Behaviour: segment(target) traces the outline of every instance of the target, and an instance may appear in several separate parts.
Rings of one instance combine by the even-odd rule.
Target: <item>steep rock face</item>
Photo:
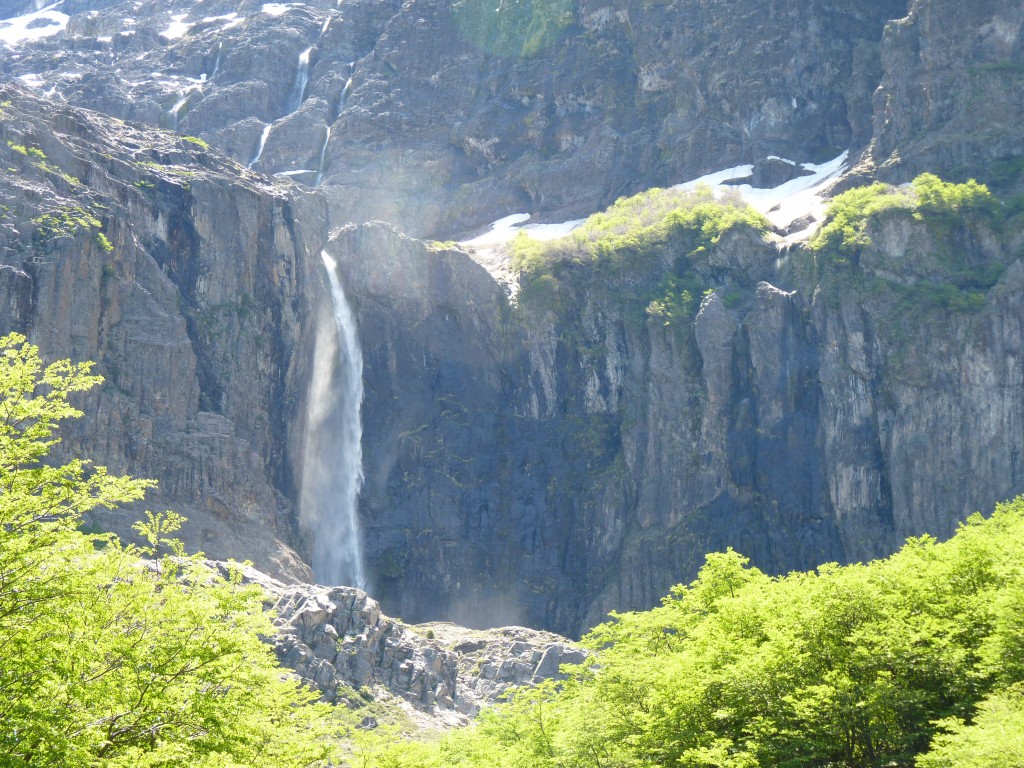
[[[908,17],[889,23],[882,40],[883,79],[874,99],[874,137],[867,158],[884,179],[903,182],[922,172],[941,172],[965,178],[970,175],[995,184],[1019,183],[1022,130],[1020,93],[1024,71],[1024,10],[1019,3],[990,0],[961,4],[950,0],[913,0]]]
[[[0,176],[3,328],[23,331],[49,359],[94,360],[107,382],[83,402],[84,418],[67,429],[60,451],[85,456],[116,471],[158,479],[161,485],[146,506],[170,505],[191,519],[184,533],[189,546],[222,557],[251,559],[278,575],[305,576],[309,570],[285,542],[292,536],[290,481],[284,455],[286,428],[297,406],[287,395],[292,377],[301,377],[303,324],[307,313],[303,250],[295,236],[291,203],[279,190],[171,133],[142,130],[35,98],[18,89],[1,86],[0,152],[7,171]],[[122,533],[130,532],[129,515],[112,513],[98,516],[98,523]]]
[[[332,225],[379,215],[418,234],[472,227],[517,209],[552,216],[588,212],[618,194],[751,159],[762,182],[781,170],[770,154],[813,160],[871,140],[860,170],[900,181],[923,169],[946,173],[988,168],[1013,183],[1018,142],[1019,10],[1016,5],[914,0],[908,16],[902,2],[837,2],[517,3],[503,17],[481,2],[272,3],[65,1],[67,31],[3,54],[3,71],[71,102],[204,137],[239,161],[237,165],[169,133],[119,125],[3,87],[0,151],[8,171],[0,177],[0,319],[42,344],[45,355],[97,359],[109,382],[84,405],[89,417],[68,433],[65,449],[162,482],[158,499],[193,518],[187,543],[219,557],[248,557],[281,575],[305,572],[286,542],[308,554],[294,514],[312,347],[329,301],[316,255]],[[882,555],[910,533],[948,534],[961,516],[1021,487],[1020,240],[971,226],[947,231],[896,213],[873,224],[872,243],[853,263],[822,268],[806,250],[781,251],[748,230],[728,232],[695,267],[673,243],[627,269],[569,264],[548,285],[524,285],[517,305],[461,250],[414,241],[386,225],[347,226],[329,243],[359,321],[365,368],[363,526],[372,587],[388,610],[412,619],[449,618],[477,626],[519,622],[577,633],[609,610],[645,607],[696,571],[705,552],[733,545],[771,572]],[[691,320],[667,323],[645,311],[666,278],[692,267],[709,292]],[[962,269],[999,267],[1003,278],[977,302],[949,303],[950,258]],[[249,165],[321,188],[270,184],[243,167]]]
[[[981,225],[949,228],[918,221],[904,211],[872,223],[872,245],[861,256],[853,279],[816,294],[812,318],[819,338],[819,376],[823,394],[820,431],[830,496],[843,537],[846,558],[856,560],[874,556],[923,530],[941,537],[950,535],[961,518],[1021,490],[1020,435],[1016,427],[1021,415],[1022,275],[1015,234],[1002,243]],[[966,265],[980,272],[995,265],[1006,267],[1000,279],[973,308],[950,310],[936,291],[947,281],[951,262],[960,270]]]
[[[948,535],[965,515],[1013,493],[1020,485],[1021,354],[1021,264],[1014,262],[1015,243],[975,222],[950,229],[900,212],[872,223],[871,245],[846,267],[809,267],[822,256],[797,247],[780,261],[777,247],[750,230],[731,230],[694,269],[710,291],[692,321],[666,323],[644,312],[668,271],[691,268],[675,243],[628,267],[569,265],[556,274],[555,292],[524,292],[512,308],[494,283],[458,251],[427,247],[378,224],[340,230],[330,243],[357,310],[366,363],[365,448],[367,480],[361,502],[372,588],[387,608],[418,621],[445,616],[476,627],[511,620],[575,633],[601,620],[608,610],[650,606],[674,584],[692,578],[707,552],[733,546],[771,573],[882,556],[910,534]],[[950,267],[1005,271],[999,282],[970,306],[946,305]]]
[[[620,195],[775,155],[816,162],[867,142],[870,132],[870,96],[880,77],[878,45],[885,21],[906,14],[906,0],[792,0],[766,3],[758,0],[605,3],[601,0],[524,0],[496,8],[489,2],[327,0],[281,5],[225,0],[202,2],[64,0],[69,18],[65,32],[20,47],[2,63],[6,72],[79,105],[200,136],[244,164],[332,188],[332,224],[382,218],[417,236],[464,231],[515,211],[568,218],[599,209]]]

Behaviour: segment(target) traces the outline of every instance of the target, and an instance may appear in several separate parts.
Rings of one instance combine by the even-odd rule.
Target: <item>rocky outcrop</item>
[[[356,588],[303,585],[287,586],[250,568],[244,568],[243,579],[260,585],[268,594],[267,606],[276,614],[275,623],[279,630],[273,641],[279,659],[320,692],[325,701],[362,707],[364,697],[377,697],[404,706],[420,727],[446,727],[465,724],[485,706],[494,703],[512,687],[565,678],[560,666],[583,663],[589,654],[558,635],[520,627],[506,627],[484,631],[468,630],[452,624],[407,625],[383,615],[378,603]]]
[[[881,42],[883,77],[874,98],[874,133],[865,170],[874,170],[885,180],[904,182],[923,172],[937,172],[962,178],[970,176],[1016,191],[1021,187],[1021,165],[1022,127],[1019,94],[1024,73],[1024,10],[1019,3],[983,0],[966,4],[948,0],[913,0],[908,16],[888,24]]]

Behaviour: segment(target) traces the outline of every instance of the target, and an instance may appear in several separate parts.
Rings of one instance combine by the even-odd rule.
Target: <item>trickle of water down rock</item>
[[[336,262],[326,251],[321,256],[329,281],[333,307],[333,333],[319,334],[316,345],[308,408],[300,512],[303,527],[313,535],[312,567],[316,581],[321,584],[366,587],[357,513],[357,503],[362,482],[362,427],[360,414],[363,397],[363,363],[355,319],[336,273]]]

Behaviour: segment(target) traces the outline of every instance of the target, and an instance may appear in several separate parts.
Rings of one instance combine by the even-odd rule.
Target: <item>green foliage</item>
[[[861,248],[871,243],[866,229],[870,219],[890,210],[905,210],[911,212],[915,218],[947,221],[972,216],[979,216],[994,220],[1000,216],[1000,204],[987,187],[972,180],[962,184],[944,182],[933,174],[922,174],[908,187],[895,187],[881,183],[852,189],[839,195],[831,201],[826,213],[825,222],[808,244],[812,250],[829,254],[836,260],[844,260]]]
[[[79,180],[48,161],[46,154],[40,148],[17,143],[9,139],[6,145],[15,152],[29,159],[34,167],[45,172],[58,176],[70,186],[77,187],[81,184]],[[18,172],[18,168],[8,168],[8,172]]]
[[[182,135],[181,138],[182,140],[200,147],[203,149],[209,149],[208,143],[201,138],[189,135]]]
[[[917,314],[934,309],[957,312],[974,312],[985,306],[987,290],[997,283],[1007,265],[1006,260],[983,253],[976,245],[979,240],[1002,236],[1008,209],[983,186],[972,180],[962,184],[948,183],[931,174],[921,174],[912,184],[899,188],[879,183],[851,190],[836,197],[829,206],[824,224],[811,240],[799,267],[805,280],[815,282],[824,277],[834,295],[852,289],[868,294],[890,297],[893,308],[901,314]],[[897,257],[882,249],[865,250],[872,246],[871,234],[887,216],[916,226],[910,243]]]
[[[986,186],[972,179],[962,184],[944,182],[936,175],[925,173],[915,178],[912,184],[912,188],[915,198],[915,213],[920,217],[930,216],[937,217],[959,217],[973,215],[999,217],[1000,203],[990,192]]]
[[[660,322],[667,327],[691,321],[699,304],[695,297],[701,295],[701,287],[698,281],[691,279],[687,280],[670,274],[663,279],[655,294],[655,298],[651,300],[646,309],[647,316]]]
[[[43,367],[36,348],[13,333],[0,340],[0,736],[0,764],[7,766],[206,766],[307,766],[317,764],[331,751],[323,735],[329,723],[320,707],[310,705],[311,694],[281,672],[268,645],[259,639],[274,632],[260,588],[242,583],[238,568],[222,579],[196,556],[187,557],[174,535],[183,519],[172,513],[151,515],[136,527],[147,544],[139,548],[123,545],[110,535],[86,534],[79,529],[84,512],[140,499],[153,482],[112,475],[79,459],[57,466],[45,461],[59,420],[82,415],[68,403],[69,395],[93,388],[102,378],[90,374],[90,365],[61,361]]]
[[[692,257],[701,255],[731,228],[744,226],[763,232],[770,226],[766,219],[736,197],[716,198],[713,190],[707,186],[692,191],[655,188],[628,198],[621,198],[605,211],[593,215],[566,237],[544,242],[533,240],[525,233],[520,233],[512,244],[512,263],[517,270],[534,275],[558,262],[588,263],[597,261],[613,265],[620,265],[659,246],[678,239]]]
[[[970,725],[956,718],[939,722],[944,731],[935,738],[932,750],[916,759],[918,768],[1017,768],[1024,765],[1024,689],[1018,686],[982,700]]]
[[[483,50],[504,57],[532,57],[551,49],[561,38],[564,30],[574,22],[573,0],[500,0],[496,3],[489,0],[456,0],[451,5],[451,12],[465,40]]]
[[[999,506],[990,519],[972,516],[950,542],[940,544],[928,536],[910,540],[894,557],[864,565],[825,565],[815,571],[771,579],[733,551],[711,555],[693,584],[675,587],[659,609],[616,615],[584,639],[598,653],[590,664],[572,670],[569,681],[518,691],[505,703],[483,714],[475,728],[451,735],[429,755],[407,765],[505,768],[592,767],[766,768],[918,766],[922,768],[975,768],[1019,765],[1024,735],[1024,585],[1024,498]]]
[[[109,253],[114,250],[114,246],[104,232],[97,232],[95,236],[98,244],[104,252]]]
[[[72,236],[80,230],[98,229],[102,224],[93,214],[86,209],[79,206],[66,206],[31,219],[36,226],[37,236],[46,239],[61,236]]]
[[[829,204],[824,223],[808,244],[812,250],[831,252],[838,258],[870,242],[866,232],[867,223],[870,217],[891,209],[912,209],[913,202],[906,193],[883,183],[876,183],[869,186],[854,188],[837,196]]]

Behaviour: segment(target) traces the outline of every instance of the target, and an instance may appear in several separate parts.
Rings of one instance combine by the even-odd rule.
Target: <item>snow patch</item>
[[[215,16],[207,16],[202,19],[202,23],[212,23],[220,20],[231,21],[238,18],[238,12],[232,12],[227,14]]]
[[[39,88],[43,86],[44,82],[39,74],[32,73],[32,74],[21,75],[17,79],[21,80],[28,88]]]
[[[467,248],[471,258],[486,269],[508,292],[510,297],[515,297],[518,290],[518,279],[511,266],[510,249],[507,244],[513,240],[520,232],[525,232],[532,238],[545,241],[565,237],[585,221],[581,219],[549,224],[525,224],[532,217],[525,213],[516,213],[504,217],[492,223],[490,229],[483,234],[460,243]]]
[[[808,227],[798,233],[788,236],[787,240],[799,239],[810,234],[816,223],[823,219],[826,202],[822,194],[831,183],[841,175],[847,164],[849,154],[847,150],[830,161],[820,164],[805,163],[799,164],[802,169],[811,173],[770,189],[757,189],[748,184],[729,185],[724,182],[750,177],[753,172],[753,165],[738,166],[675,185],[676,189],[693,189],[700,185],[710,186],[719,194],[739,194],[744,201],[767,218],[775,227],[784,228],[801,218],[809,217],[814,220]],[[781,157],[771,157],[776,160],[799,165],[794,162]]]
[[[190,30],[193,24],[184,22],[184,19],[189,15],[186,13],[171,15],[172,22],[169,27],[159,33],[163,37],[168,40],[180,39]]]
[[[691,190],[703,184],[714,188],[721,187],[728,182],[749,177],[753,174],[753,165],[741,165],[715,172],[684,182],[674,185],[671,189],[678,189]]]
[[[546,224],[531,224],[524,226],[518,226],[530,220],[531,216],[525,213],[519,213],[506,216],[492,223],[489,230],[480,236],[461,242],[464,246],[475,247],[493,245],[509,242],[521,232],[525,232],[532,238],[538,240],[552,240],[566,236],[583,223],[584,219],[573,220],[565,222]]]
[[[264,3],[261,7],[261,12],[271,16],[279,16],[283,14],[287,11],[291,4],[279,3]]]
[[[65,30],[69,19],[69,15],[52,10],[62,4],[62,0],[39,11],[8,19],[0,22],[0,43],[12,48],[26,42],[34,41],[55,35]]]
[[[735,166],[675,185],[672,189],[691,190],[701,186],[710,186],[718,196],[738,195],[749,205],[767,217],[773,225],[782,229],[805,217],[810,220],[807,227],[786,237],[784,242],[791,242],[807,238],[823,218],[826,205],[823,193],[847,166],[849,152],[844,152],[832,160],[821,164],[799,163],[779,157],[770,158],[800,167],[809,173],[771,189],[757,189],[748,184],[727,184],[753,176],[753,165]],[[523,231],[536,240],[551,240],[564,237],[584,223],[585,219],[549,224],[525,224],[532,217],[524,212],[506,216],[492,223],[488,231],[476,237],[459,242],[469,250],[472,258],[487,269],[514,296],[518,286],[511,269],[509,249],[503,246]]]

